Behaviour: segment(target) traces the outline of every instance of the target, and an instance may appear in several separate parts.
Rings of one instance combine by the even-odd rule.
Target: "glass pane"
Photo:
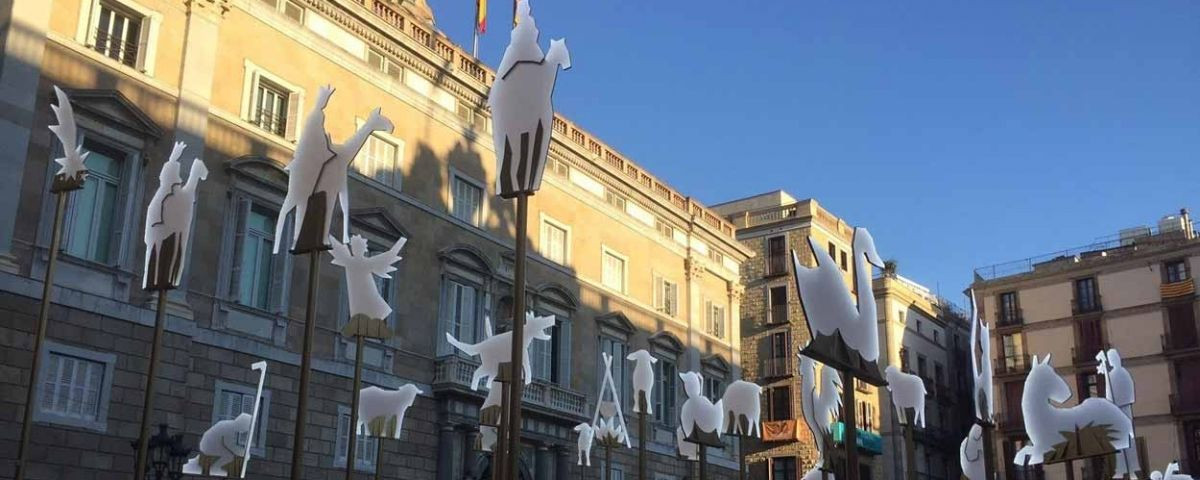
[[[249,237],[247,237],[242,247],[242,254],[240,262],[239,288],[239,298],[242,304],[249,305],[253,305],[253,298],[256,261],[259,255],[258,250],[260,243]]]
[[[255,306],[262,309],[268,309],[269,305],[273,256],[270,252],[270,247],[269,242],[263,240],[258,242],[260,246],[258,248],[258,266],[255,272],[256,291]]]
[[[72,201],[72,215],[70,219],[70,227],[65,250],[72,255],[83,258],[87,256],[91,240],[92,226],[99,188],[98,183],[89,176],[82,190],[76,193]]]
[[[116,184],[110,183],[105,183],[101,186],[100,195],[100,201],[98,207],[98,219],[95,229],[95,248],[91,257],[97,262],[106,263],[110,262],[110,243],[115,233],[114,228],[114,220],[117,203],[118,188]]]

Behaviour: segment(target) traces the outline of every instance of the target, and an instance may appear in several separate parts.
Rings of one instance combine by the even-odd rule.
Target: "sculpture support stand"
[[[707,446],[702,443],[698,443],[699,469],[699,479],[708,479],[707,468]]]
[[[36,395],[37,377],[40,368],[42,348],[45,338],[55,270],[62,237],[62,223],[69,191],[65,190],[56,192],[57,198],[45,276],[43,280],[43,291],[35,337],[33,354],[26,399],[24,406],[22,428],[18,450],[18,457],[14,479],[23,480],[28,455],[33,423],[32,419]]]
[[[353,381],[351,408],[347,446],[347,450],[345,476],[346,480],[351,480],[354,471],[356,443],[358,430],[357,425],[357,420],[359,411],[362,368],[363,359],[364,339],[364,335],[356,335],[355,363]]]
[[[610,442],[604,442],[605,456],[605,471],[604,480],[611,480],[612,466],[612,448]]]
[[[745,449],[745,440],[746,436],[742,435],[738,435],[738,445],[739,467],[739,480],[747,480],[746,454]]]
[[[843,398],[843,445],[846,455],[846,480],[859,480],[857,443],[856,406],[855,394],[856,388],[854,374],[848,370],[842,370],[843,382],[842,394]]]
[[[166,322],[165,314],[168,289],[159,289],[157,293],[155,324],[144,394],[144,400],[142,412],[134,479],[141,480],[145,477],[148,458],[148,441],[150,434],[150,419],[153,409],[154,390],[156,385],[157,367]]]
[[[382,480],[383,458],[383,446],[385,439],[381,437],[377,439],[377,445],[376,462],[374,478],[376,480]]]
[[[301,480],[301,473],[303,469],[304,444],[307,420],[308,396],[308,389],[311,377],[311,360],[316,321],[317,297],[321,249],[312,249],[305,252],[294,251],[293,254],[306,254],[310,257],[306,309],[306,317],[300,368],[300,380],[293,441],[291,471],[290,480]],[[319,211],[323,212],[323,203]],[[348,458],[348,463],[353,462]]]
[[[994,445],[993,434],[995,426],[991,421],[979,421],[983,431],[983,437],[985,478],[988,480],[994,480],[996,477],[994,452]]]
[[[508,402],[506,406],[509,411],[508,419],[506,459],[505,463],[506,475],[501,477],[513,480],[518,479],[521,431],[521,413],[522,401],[524,353],[523,338],[524,334],[526,253],[529,192],[518,192],[515,198],[517,207],[514,270],[512,332],[512,360],[509,367],[510,375]]]
[[[905,471],[905,478],[908,480],[916,480],[915,450],[915,446],[913,438],[913,427],[912,422],[913,416],[909,412],[910,409],[905,408],[904,437]]]
[[[639,442],[638,451],[638,476],[639,480],[647,480],[646,449],[647,434],[646,429],[647,403],[646,392],[639,392],[638,397],[639,416],[638,433]]]

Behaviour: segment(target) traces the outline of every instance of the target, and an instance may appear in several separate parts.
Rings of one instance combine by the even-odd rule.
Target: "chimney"
[[[1194,238],[1196,234],[1191,221],[1189,212],[1187,208],[1180,208],[1180,214],[1186,238],[1190,240]]]

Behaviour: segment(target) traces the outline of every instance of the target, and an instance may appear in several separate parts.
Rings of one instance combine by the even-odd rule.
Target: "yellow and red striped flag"
[[[479,33],[486,33],[487,27],[487,0],[476,0],[477,7],[476,24],[476,31]]]

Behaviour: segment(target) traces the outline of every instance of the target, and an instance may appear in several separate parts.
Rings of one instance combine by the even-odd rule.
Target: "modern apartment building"
[[[801,385],[796,351],[809,340],[809,332],[791,274],[791,251],[795,250],[805,266],[816,266],[808,241],[810,237],[822,248],[826,248],[844,272],[848,286],[853,287],[852,227],[825,209],[814,199],[797,200],[782,190],[717,204],[711,208],[737,227],[737,239],[754,252],[755,256],[742,264],[741,275],[745,289],[740,316],[744,379],[764,386],[763,440],[749,442],[751,477],[790,480],[799,478],[814,465],[817,457],[816,446],[802,416]],[[862,382],[848,387],[859,388],[856,407],[859,429],[859,453],[861,478],[888,478],[880,467],[880,395],[875,387]]]
[[[0,126],[5,152],[0,158],[0,392],[0,464],[12,464],[23,408],[36,408],[31,479],[130,478],[152,325],[151,298],[141,290],[143,213],[174,141],[187,142],[183,165],[202,157],[211,173],[200,185],[191,255],[182,288],[172,292],[153,423],[164,423],[193,447],[207,427],[252,407],[251,362],[269,361],[261,429],[254,437],[252,477],[282,479],[291,460],[308,263],[288,254],[272,255],[276,220],[288,181],[283,168],[292,157],[299,125],[322,84],[337,89],[324,113],[334,142],[348,138],[377,105],[396,127],[393,132],[372,134],[352,167],[349,184],[351,231],[369,238],[372,250],[408,238],[394,277],[379,286],[395,311],[390,319],[397,338],[369,344],[360,352],[337,332],[347,318],[344,275],[325,258],[319,271],[318,321],[305,464],[312,478],[332,478],[346,462],[353,358],[364,355],[366,384],[393,388],[409,382],[424,390],[408,413],[400,442],[367,440],[354,460],[359,471],[373,471],[380,456],[385,478],[456,480],[488,478],[489,457],[475,450],[479,409],[485,394],[468,386],[476,362],[449,348],[445,332],[469,343],[482,340],[485,317],[502,326],[511,316],[515,208],[495,196],[496,165],[484,100],[495,73],[438,32],[425,2],[378,0],[41,0],[0,4],[0,100],[5,106]],[[674,428],[684,396],[675,372],[702,371],[712,393],[741,375],[741,268],[753,251],[737,239],[733,223],[679,192],[570,120],[557,116],[543,189],[530,201],[528,306],[557,316],[552,342],[535,342],[531,352],[534,380],[525,390],[523,479],[576,479],[573,426],[591,417],[598,395],[602,351],[623,359],[628,351],[646,348],[660,360],[649,447],[655,480],[680,480],[692,467],[675,454]],[[38,402],[23,405],[55,201],[46,189],[61,148],[50,132],[53,84],[66,89],[76,112],[90,171],[86,187],[70,196],[42,370],[34,373]],[[736,467],[732,449],[711,452],[713,478],[731,478]],[[628,478],[637,467],[633,450],[615,455],[614,478]],[[628,401],[630,366],[621,360],[613,371]],[[571,88],[568,74],[558,88]]]
[[[1070,386],[1073,396],[1071,404],[1091,396],[1104,395],[1104,379],[1097,375],[1095,354],[1102,349],[1117,348],[1136,385],[1136,403],[1133,409],[1136,434],[1146,444],[1148,457],[1141,460],[1143,467],[1160,470],[1171,460],[1179,460],[1185,472],[1200,472],[1200,337],[1197,326],[1197,300],[1194,276],[1200,269],[1200,243],[1186,209],[1177,214],[1165,217],[1155,226],[1129,229],[1086,246],[1014,262],[977,269],[973,287],[983,316],[993,327],[996,401],[999,417],[996,440],[999,469],[1009,478],[1035,477],[1066,478],[1064,466],[1056,465],[1023,471],[1010,465],[1014,454],[1026,440],[1020,406],[1025,377],[1032,356],[1051,356],[1051,363]],[[1077,478],[1095,478],[1096,462],[1076,462]]]
[[[969,322],[958,308],[929,289],[898,274],[893,264],[873,280],[879,318],[881,355],[887,359],[885,365],[894,365],[907,373],[918,375],[924,380],[927,394],[925,401],[925,428],[914,427],[913,433],[915,466],[919,478],[954,480],[961,476],[958,447],[970,428],[975,414],[971,397],[972,379],[969,352]],[[883,466],[886,478],[903,478],[905,473],[904,428],[895,414],[889,392],[884,392],[881,407],[882,419],[880,428],[884,443]]]

